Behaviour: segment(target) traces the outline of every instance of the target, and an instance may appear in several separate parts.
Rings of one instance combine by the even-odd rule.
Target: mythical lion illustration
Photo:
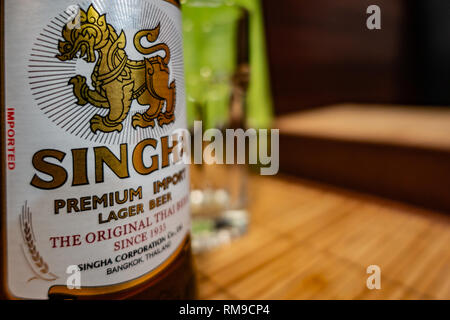
[[[103,117],[97,114],[90,121],[91,130],[95,133],[99,131],[104,132],[122,131],[123,127],[122,123],[128,115],[132,101],[136,99],[139,104],[150,107],[143,113],[136,113],[132,119],[132,127],[155,127],[155,118],[161,127],[174,121],[176,88],[174,80],[169,85],[169,68],[170,52],[167,44],[161,43],[145,48],[141,44],[141,40],[144,36],[150,42],[154,42],[159,38],[160,24],[154,29],[138,31],[134,37],[134,46],[139,53],[147,55],[160,51],[165,53],[164,58],[158,55],[146,58],[142,61],[135,61],[128,59],[125,49],[126,45],[126,37],[123,31],[118,35],[113,27],[106,20],[106,15],[100,15],[92,5],[86,11],[80,9],[79,23],[77,27],[71,28],[67,25],[62,29],[62,35],[65,41],[60,41],[58,50],[60,54],[55,57],[62,61],[71,60],[76,57],[81,58],[90,63],[96,62],[91,78],[94,90],[90,89],[86,82],[86,78],[80,75],[71,78],[69,83],[73,85],[73,92],[77,100],[77,104],[83,106],[89,103],[95,107],[109,109],[108,114]]]

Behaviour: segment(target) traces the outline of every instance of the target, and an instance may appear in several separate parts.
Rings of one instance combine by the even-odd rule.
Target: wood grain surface
[[[347,103],[329,106],[277,117],[273,127],[280,129],[280,171],[288,174],[336,185],[405,202],[435,210],[450,211],[450,107],[384,105]]]
[[[329,138],[350,141],[360,141],[368,143],[376,143],[405,146],[439,150],[450,150],[450,108],[444,107],[383,105],[369,104],[357,104],[348,103],[328,106],[318,109],[293,113],[277,118],[274,127],[279,128],[283,134],[312,136],[322,138]]]
[[[425,210],[378,198],[351,192],[286,176],[270,177],[250,176],[251,226],[247,234],[227,245],[196,256],[200,299],[450,299],[450,217],[445,214]],[[366,268],[370,265],[378,265],[381,269],[381,290],[369,290],[366,286],[367,277]]]

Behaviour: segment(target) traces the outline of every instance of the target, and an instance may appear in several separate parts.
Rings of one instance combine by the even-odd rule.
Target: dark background
[[[382,0],[378,1],[356,0],[279,0],[263,0],[271,77],[271,82],[276,115],[341,102],[390,103],[414,105],[450,105],[450,0]],[[368,30],[366,26],[367,17],[366,8],[373,3],[381,7],[381,30]]]

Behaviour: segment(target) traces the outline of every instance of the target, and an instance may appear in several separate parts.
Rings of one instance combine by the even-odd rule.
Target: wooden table
[[[268,177],[252,176],[250,180],[251,200],[251,225],[248,234],[223,247],[196,256],[198,275],[199,297],[203,299],[450,299],[450,219],[448,215],[416,208],[398,203],[317,184],[286,176]],[[366,268],[370,265],[378,265],[381,269],[381,290],[369,290],[366,286],[367,277]]]

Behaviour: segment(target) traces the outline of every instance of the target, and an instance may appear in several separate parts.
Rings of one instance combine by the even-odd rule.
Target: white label
[[[94,288],[126,283],[149,274],[170,259],[185,240],[190,228],[188,201],[189,174],[186,166],[174,158],[172,133],[186,125],[180,10],[174,4],[160,0],[103,0],[83,1],[79,5],[71,0],[52,1],[5,0],[5,91],[7,198],[7,286],[12,295],[22,298],[48,298],[49,292],[70,288],[76,296],[77,287],[71,279],[78,270],[80,288]]]

